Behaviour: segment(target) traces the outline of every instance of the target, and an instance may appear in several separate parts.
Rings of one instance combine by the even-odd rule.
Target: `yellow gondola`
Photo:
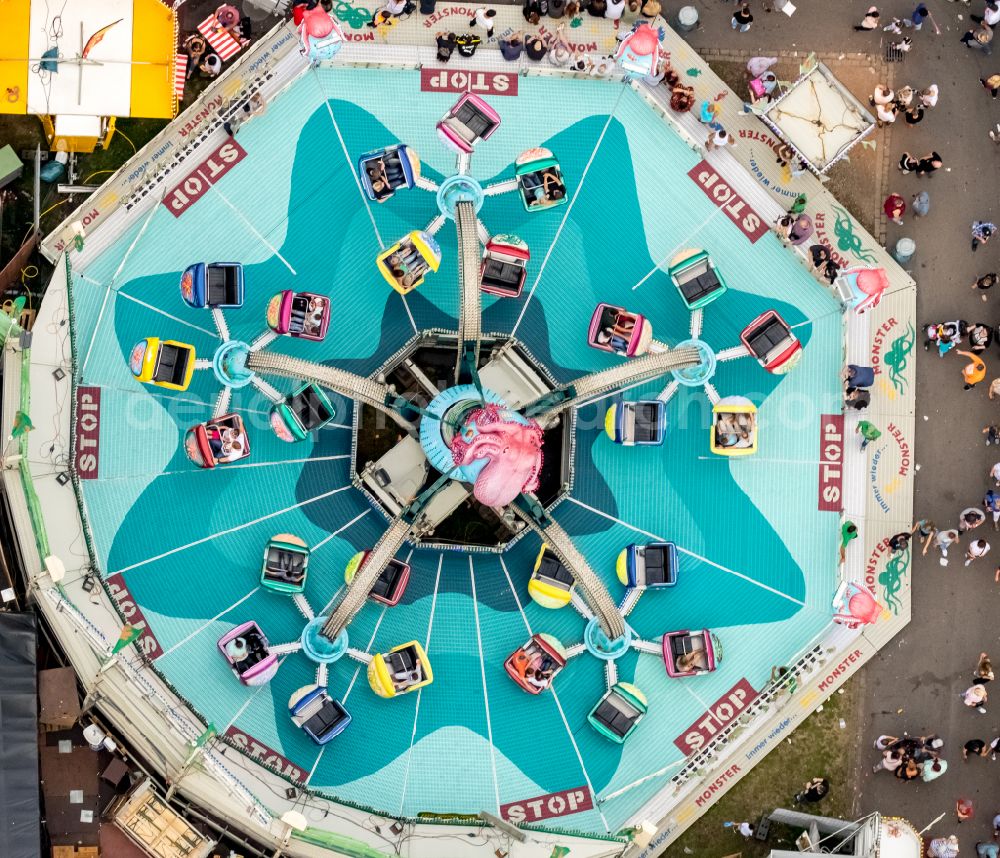
[[[156,337],[149,337],[134,345],[130,358],[130,368],[135,378],[141,382],[173,390],[182,391],[186,390],[190,384],[195,366],[195,349],[192,345],[170,340],[161,340]]]
[[[409,233],[392,246],[377,256],[377,266],[379,271],[394,290],[404,295],[412,291],[422,284],[427,273],[438,271],[441,259],[441,250],[433,236],[426,232],[415,230]]]
[[[568,604],[571,600],[573,587],[575,582],[571,572],[566,568],[555,554],[543,543],[537,556],[531,577],[528,583],[528,592],[532,599],[542,607],[552,609],[560,608]]]
[[[740,396],[723,397],[713,408],[713,418],[710,433],[710,448],[714,454],[733,457],[751,455],[757,452],[758,447],[759,431],[757,423],[757,408],[748,398]]]
[[[431,684],[433,680],[433,672],[427,656],[421,644],[416,641],[411,641],[393,648],[384,654],[379,653],[374,656],[368,667],[367,674],[369,683],[373,691],[381,697],[390,698],[411,692]]]

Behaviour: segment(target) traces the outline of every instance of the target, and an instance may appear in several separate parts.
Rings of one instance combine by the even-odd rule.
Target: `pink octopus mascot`
[[[495,404],[489,403],[472,411],[464,425],[473,431],[471,439],[467,440],[461,435],[456,435],[450,446],[455,465],[464,466],[483,458],[489,460],[475,479],[473,493],[478,502],[491,507],[501,507],[510,503],[522,492],[531,492],[538,488],[542,462],[542,430],[534,420],[526,419]]]
[[[302,51],[313,64],[333,58],[346,40],[340,25],[318,4],[312,9],[304,10],[299,28],[299,33],[302,44]]]
[[[889,286],[888,273],[882,268],[851,268],[841,271],[839,276],[845,278],[851,287],[855,312],[861,314],[867,310],[878,306],[882,296]]]

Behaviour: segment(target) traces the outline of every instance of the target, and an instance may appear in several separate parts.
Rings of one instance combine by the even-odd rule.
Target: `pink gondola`
[[[218,647],[236,677],[246,686],[257,686],[265,684],[274,676],[278,668],[278,656],[270,651],[267,638],[255,621],[248,621],[236,627],[218,639]]]
[[[480,97],[471,93],[465,93],[437,124],[437,131],[440,139],[445,146],[459,153],[466,154],[471,153],[478,142],[488,139],[500,125],[500,115]]]

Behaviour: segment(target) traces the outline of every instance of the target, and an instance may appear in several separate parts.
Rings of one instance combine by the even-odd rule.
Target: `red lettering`
[[[503,805],[500,808],[500,816],[508,821],[516,824],[524,821],[535,822],[554,817],[568,815],[588,810],[593,808],[593,799],[588,787],[582,786]]]
[[[228,744],[270,769],[286,776],[294,782],[303,783],[305,779],[305,772],[285,757],[270,747],[230,725],[223,737]]]
[[[860,659],[862,654],[861,649],[856,649],[841,661],[819,684],[818,691],[824,691],[838,678],[846,672],[849,666]]]
[[[708,712],[674,739],[674,743],[684,754],[689,755],[698,752],[714,737],[743,712],[757,698],[757,691],[743,678],[708,708]]]
[[[842,414],[821,416],[820,457],[818,476],[818,510],[823,511],[832,511],[839,512],[842,493],[842,473],[844,418]]]
[[[699,808],[704,806],[716,793],[722,791],[723,787],[729,785],[741,771],[740,766],[734,764],[714,780],[695,800],[696,804]]]
[[[165,195],[163,203],[175,217],[179,217],[205,194],[210,186],[219,180],[246,156],[246,151],[234,140],[228,140],[210,154]]]
[[[763,219],[752,208],[750,204],[711,167],[705,160],[688,171],[688,176],[705,191],[706,195],[715,203],[719,205],[729,218],[753,244],[767,231]]]
[[[453,92],[458,93],[473,92],[487,95],[516,96],[518,92],[518,76],[506,73],[481,71],[481,72],[449,71],[430,68],[421,68],[421,92]]]
[[[133,599],[124,582],[123,576],[118,572],[106,579],[106,585],[109,593],[115,601],[122,616],[134,627],[142,630],[138,642],[140,650],[150,661],[157,659],[164,653],[144,616],[142,610]]]
[[[97,387],[79,387],[76,392],[76,424],[74,458],[74,468],[79,479],[85,480],[96,479],[99,475],[100,425],[101,388]]]

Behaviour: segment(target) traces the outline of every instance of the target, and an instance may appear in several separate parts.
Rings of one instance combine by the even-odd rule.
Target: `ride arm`
[[[456,384],[463,380],[463,366],[467,375],[474,373],[478,367],[481,339],[481,306],[480,273],[481,256],[476,213],[473,202],[461,201],[455,205],[455,218],[459,250],[460,303],[459,314],[459,347],[455,377]]]
[[[405,513],[401,513],[383,534],[356,573],[344,597],[331,614],[321,633],[331,640],[335,640],[351,621],[364,604],[379,577],[410,535],[411,525],[404,517]]]
[[[370,379],[339,368],[263,350],[249,353],[245,366],[250,370],[313,382],[347,398],[361,402],[385,413],[409,434],[416,434],[416,429],[404,415],[409,405],[408,401],[394,394],[388,386]]]
[[[629,385],[658,378],[674,370],[697,365],[701,360],[696,348],[680,348],[645,355],[607,369],[586,375],[563,387],[558,388],[528,404],[523,412],[526,417],[552,417],[569,408],[580,404],[587,400]]]
[[[611,641],[625,635],[625,623],[614,601],[605,585],[589,565],[568,534],[541,506],[536,497],[525,492],[511,506],[514,512],[533,530],[541,536],[548,548],[573,575],[577,590],[598,619],[602,629]]]

